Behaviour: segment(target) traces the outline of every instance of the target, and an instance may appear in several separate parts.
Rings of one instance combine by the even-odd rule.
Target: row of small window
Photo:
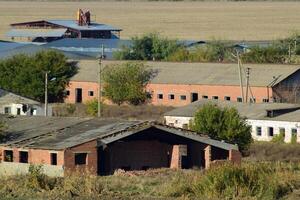
[[[272,127],[267,127],[267,132],[268,136],[273,137],[274,135],[274,128]],[[256,135],[258,136],[262,136],[262,127],[258,126],[256,128]],[[286,132],[285,128],[279,128],[279,133],[283,134],[284,137],[285,135],[285,130]],[[292,135],[296,135],[297,134],[297,130],[296,128],[292,128],[291,131]]]
[[[175,99],[175,95],[173,94],[169,94],[168,97],[169,100],[173,100]],[[186,95],[180,95],[180,100],[185,100],[187,99]],[[164,97],[164,95],[160,93],[160,94],[157,95],[158,100],[159,99],[163,99]],[[225,96],[224,99],[226,101],[230,101],[231,99],[231,97],[229,96]],[[211,99],[216,100],[220,99],[219,98],[218,96],[212,96]],[[250,98],[250,102],[255,103],[256,101],[256,99],[254,98]],[[241,97],[237,97],[237,102],[242,102],[242,98]],[[202,98],[203,99],[207,99],[210,98],[206,95],[203,95]],[[263,99],[263,102],[269,102],[269,100],[267,99]]]
[[[88,96],[94,96],[94,91],[88,91]],[[66,90],[65,93],[68,97],[70,95],[70,91],[68,90]]]
[[[7,162],[15,162],[14,159],[14,152],[11,150],[4,150],[4,161]],[[28,163],[28,152],[26,151],[19,151],[19,158],[18,162],[23,163]],[[50,153],[51,166],[52,165],[57,165],[57,153]]]
[[[87,153],[75,153],[75,165],[86,165],[87,161]],[[14,162],[14,152],[11,150],[4,150],[4,161],[7,162]],[[17,162],[24,163],[28,163],[28,152],[26,151],[19,151],[19,161]],[[57,153],[50,153],[50,164],[53,165],[57,165]]]

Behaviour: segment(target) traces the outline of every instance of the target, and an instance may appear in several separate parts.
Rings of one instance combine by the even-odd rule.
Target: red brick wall
[[[64,158],[65,168],[67,170],[75,170],[76,168],[80,170],[87,169],[93,173],[96,173],[97,171],[97,162],[98,158],[97,153],[97,141],[95,140],[88,142],[65,150],[65,154]],[[86,165],[75,165],[75,153],[87,153],[87,161]]]
[[[182,106],[191,103],[191,93],[198,93],[198,98],[201,99],[203,95],[207,95],[209,99],[212,99],[212,96],[218,96],[220,100],[224,100],[224,96],[230,96],[232,101],[237,101],[237,97],[240,97],[240,86],[231,86],[197,85],[189,85],[167,84],[149,84],[146,90],[152,93],[152,104],[157,105],[178,106]],[[82,96],[83,102],[96,98],[98,94],[97,90],[98,88],[98,84],[94,82],[83,82],[71,81],[67,90],[70,90],[70,95],[66,98],[65,102],[70,103],[75,103],[75,88],[82,88]],[[251,87],[252,92],[257,102],[262,102],[264,98],[272,97],[272,89],[264,87]],[[170,94],[175,94],[175,99],[173,100],[169,99],[168,96]],[[88,96],[88,91],[94,91],[94,96],[92,97]],[[163,93],[163,99],[158,99],[156,95]],[[186,100],[181,100],[179,95],[186,95]],[[269,89],[269,94],[267,93]]]
[[[152,92],[152,104],[157,105],[181,106],[191,103],[191,93],[198,93],[198,98],[201,99],[203,95],[208,96],[208,99],[212,99],[212,96],[218,96],[219,100],[224,100],[224,97],[227,96],[231,97],[231,101],[237,101],[237,97],[241,97],[240,86],[230,86],[196,85],[187,85],[165,84],[150,84],[147,86],[147,90]],[[256,102],[262,102],[264,98],[267,98],[268,96],[267,88],[263,87],[251,87],[252,92],[254,97],[256,98]],[[169,94],[175,94],[175,100],[170,100],[168,97]],[[181,100],[179,95],[186,95],[186,100]],[[158,99],[158,94],[163,94],[163,99]],[[273,92],[269,88],[269,97],[271,97]]]
[[[65,100],[66,103],[75,103],[75,89],[78,88],[82,88],[82,97],[83,103],[87,101],[92,100],[96,98],[97,98],[98,94],[98,83],[92,82],[86,82],[70,81],[68,88],[65,90],[69,90],[70,94]],[[89,91],[93,91],[94,93],[94,95],[93,96],[89,96],[88,93]]]
[[[28,150],[26,149],[13,148],[13,162],[19,162],[20,158],[19,157],[20,151],[27,151],[28,153],[28,163],[33,164],[46,164],[50,165],[51,164],[51,160],[50,153],[57,153],[57,165],[61,166],[64,165],[64,151],[53,151],[49,150],[31,149]],[[4,155],[4,151],[5,149],[12,150],[4,147],[0,149],[2,155],[3,155]],[[2,160],[4,157],[2,156]]]
[[[236,164],[240,164],[241,162],[242,157],[240,152],[236,150],[230,150],[229,153],[229,160]]]

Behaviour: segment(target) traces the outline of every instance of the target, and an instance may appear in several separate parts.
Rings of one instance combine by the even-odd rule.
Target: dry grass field
[[[121,34],[122,38],[127,38],[147,32],[157,31],[169,37],[180,39],[210,39],[214,38],[219,39],[246,40],[263,40],[276,39],[287,35],[296,30],[300,30],[300,2],[195,2],[45,2],[41,1],[35,2],[28,2],[0,1],[0,39],[5,39],[5,33],[9,28],[9,23],[43,19],[74,19],[77,8],[90,9],[92,13],[98,22],[106,23],[120,27],[124,30]]]

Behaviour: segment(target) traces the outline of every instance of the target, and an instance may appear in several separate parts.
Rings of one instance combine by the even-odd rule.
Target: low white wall
[[[26,163],[22,163],[6,162],[1,162],[0,165],[0,176],[5,176],[16,175],[27,174],[29,169],[30,164]],[[64,175],[64,170],[62,166],[46,165],[42,165],[43,173],[49,176],[54,177],[63,177]]]
[[[280,132],[280,128],[284,128],[285,130],[285,142],[287,143],[291,142],[292,133],[292,129],[297,129],[297,142],[300,142],[300,122],[275,121],[269,120],[256,120],[246,119],[247,122],[252,128],[251,134],[253,139],[259,141],[271,141],[274,136],[279,134]],[[186,124],[190,125],[189,124],[193,117],[188,117],[168,116],[163,117],[165,118],[166,125],[170,125],[179,128],[183,128],[185,123]],[[269,127],[273,127],[273,137],[272,137],[268,135],[268,129]],[[256,127],[261,127],[261,134],[259,137],[256,132]]]

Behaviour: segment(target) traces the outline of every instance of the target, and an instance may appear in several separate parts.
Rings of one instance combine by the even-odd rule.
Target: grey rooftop
[[[207,85],[218,85],[239,86],[239,78],[237,64],[232,63],[228,64],[218,63],[190,63],[168,62],[146,62],[144,63],[157,72],[157,74],[151,82],[157,84],[184,84]],[[249,82],[251,86],[262,87],[270,87],[274,86],[299,70],[300,66],[296,65],[254,64],[247,64],[243,65],[243,70],[245,70],[247,66],[251,68],[251,74]],[[79,63],[80,69],[78,74],[70,80],[77,81],[97,82],[97,76],[98,60],[87,61],[82,59]],[[103,66],[111,64],[119,63],[122,61],[104,61]]]
[[[99,143],[104,144],[108,144],[123,138],[152,127],[195,141],[200,142],[228,150],[235,149],[233,150],[238,150],[238,146],[234,145],[212,139],[205,135],[199,135],[193,132],[161,125],[150,121],[128,121],[117,119],[80,118],[52,117],[8,117],[4,115],[0,115],[0,119],[6,123],[8,128],[6,132],[8,139],[0,145],[2,146],[23,148],[26,148],[56,150],[61,150],[95,140]]]

